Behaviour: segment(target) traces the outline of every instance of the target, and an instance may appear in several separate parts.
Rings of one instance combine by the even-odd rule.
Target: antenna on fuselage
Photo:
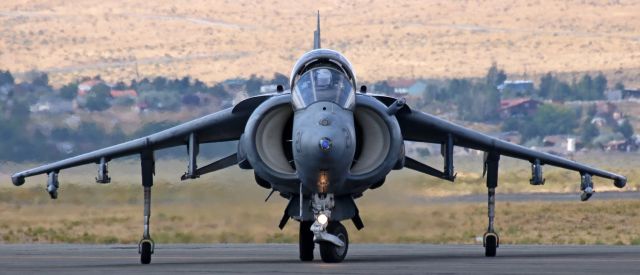
[[[314,32],[314,49],[320,49],[321,47],[320,28],[320,15],[318,10],[317,15],[317,28]]]

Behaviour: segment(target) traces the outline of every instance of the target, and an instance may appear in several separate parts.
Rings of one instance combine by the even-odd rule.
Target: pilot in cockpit
[[[331,83],[332,79],[331,72],[327,69],[318,69],[316,75],[316,81],[318,89],[327,89],[331,88]]]
[[[304,108],[313,102],[324,101],[334,102],[344,108],[351,108],[353,105],[354,91],[348,79],[339,71],[335,69],[326,67],[320,67],[311,69],[302,75],[296,82],[293,91],[293,104],[296,109],[300,109]]]

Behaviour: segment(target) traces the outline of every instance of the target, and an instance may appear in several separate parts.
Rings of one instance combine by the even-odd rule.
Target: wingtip
[[[621,177],[614,180],[614,185],[618,188],[622,188],[626,186],[627,180],[625,177]]]
[[[15,186],[19,186],[24,184],[25,182],[25,177],[17,174],[13,174],[11,178],[12,178],[12,182]]]

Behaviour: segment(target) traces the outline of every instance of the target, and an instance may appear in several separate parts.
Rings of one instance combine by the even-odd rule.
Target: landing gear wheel
[[[344,243],[344,246],[342,247],[337,246],[329,242],[320,242],[320,252],[322,260],[327,263],[338,263],[343,261],[347,253],[349,244],[347,231],[345,227],[339,222],[330,222],[327,228],[327,232],[336,236]]]
[[[312,261],[314,257],[314,252],[315,244],[313,240],[314,236],[313,232],[310,229],[314,221],[300,221],[299,240],[299,255],[301,261]]]
[[[144,239],[140,241],[139,246],[139,252],[141,256],[141,264],[149,264],[151,261],[151,254],[153,254],[154,246],[154,242],[150,239]]]
[[[495,233],[485,233],[484,238],[485,256],[488,257],[494,257],[496,256],[497,248],[499,244],[499,239],[497,234]]]

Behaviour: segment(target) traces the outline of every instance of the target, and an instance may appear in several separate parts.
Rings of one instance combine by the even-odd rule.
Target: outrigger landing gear
[[[144,191],[144,229],[143,236],[140,242],[139,241],[138,251],[141,256],[141,264],[149,264],[151,261],[151,256],[154,252],[155,244],[153,240],[151,239],[149,231],[150,212],[151,204],[151,188],[153,184],[153,177],[155,166],[153,152],[145,152],[141,154],[142,183]]]
[[[495,189],[498,184],[498,166],[500,155],[490,151],[485,162],[487,173],[486,183],[488,190],[488,215],[489,223],[488,228],[483,237],[483,244],[485,248],[485,257],[495,257],[497,249],[499,245],[499,237],[494,228],[495,206]]]

